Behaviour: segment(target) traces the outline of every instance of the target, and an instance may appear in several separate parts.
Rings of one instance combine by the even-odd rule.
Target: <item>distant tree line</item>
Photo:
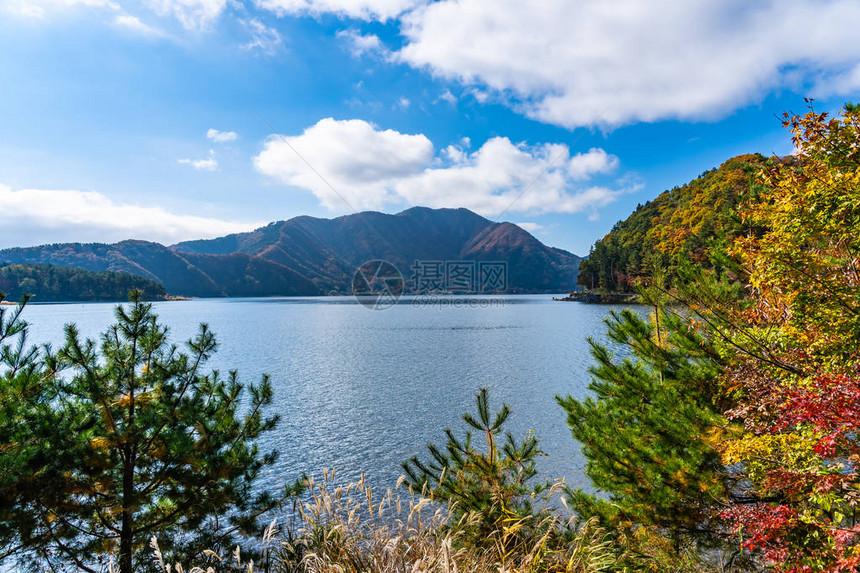
[[[143,300],[164,300],[167,296],[167,292],[161,284],[145,278],[123,273],[107,271],[95,272],[77,268],[56,266],[48,264],[18,264],[0,263],[0,291],[5,292],[8,300],[18,301],[25,295],[32,295],[33,302],[98,301],[124,301],[132,290],[140,291]]]

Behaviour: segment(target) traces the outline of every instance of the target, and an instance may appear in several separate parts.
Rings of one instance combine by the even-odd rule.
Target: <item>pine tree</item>
[[[571,397],[556,397],[564,409],[574,438],[581,443],[587,462],[586,472],[596,487],[608,497],[590,495],[580,490],[568,492],[574,509],[583,518],[598,517],[605,526],[624,529],[637,525],[655,526],[677,540],[711,537],[715,533],[710,525],[710,509],[716,501],[725,498],[727,477],[711,438],[723,426],[717,381],[720,359],[717,349],[694,324],[675,312],[668,311],[659,296],[659,289],[642,290],[642,297],[654,306],[649,319],[634,310],[612,311],[607,321],[609,338],[624,349],[621,357],[615,356],[607,347],[590,340],[596,365],[590,369],[593,379],[589,387],[594,396],[579,401]]]
[[[477,418],[467,412],[462,418],[469,428],[463,439],[456,437],[451,429],[445,431],[447,439],[444,450],[435,445],[428,446],[431,459],[425,462],[415,456],[402,464],[406,477],[406,483],[418,491],[425,491],[435,499],[453,504],[453,523],[462,523],[467,540],[478,545],[486,545],[498,542],[494,535],[502,529],[503,523],[532,516],[534,497],[546,489],[546,484],[530,482],[536,475],[535,460],[541,453],[536,436],[530,435],[519,443],[510,433],[503,433],[504,425],[512,410],[505,404],[495,415],[490,412],[488,390],[482,387],[476,397]],[[475,448],[471,429],[483,437],[484,449]]]
[[[21,500],[27,497],[23,490],[36,479],[25,482],[19,477],[26,476],[32,451],[28,446],[27,434],[38,430],[27,423],[31,412],[23,406],[28,399],[37,404],[40,398],[33,396],[31,380],[39,378],[35,370],[34,351],[27,348],[26,332],[27,326],[21,317],[26,299],[17,307],[0,306],[0,402],[0,543],[4,548],[0,555],[0,561],[17,551],[20,547],[17,538],[17,532],[31,529],[30,513],[22,509]],[[5,294],[0,292],[0,302],[4,302]]]
[[[148,543],[153,534],[185,560],[206,548],[224,547],[235,542],[237,535],[259,531],[258,516],[276,506],[277,497],[252,487],[261,470],[275,461],[276,452],[261,454],[255,441],[276,426],[277,417],[264,414],[273,397],[268,376],[245,392],[234,370],[225,377],[218,372],[204,373],[205,364],[218,347],[214,336],[205,323],[183,353],[168,341],[167,328],[158,323],[151,307],[133,294],[130,306],[116,308],[116,322],[102,335],[100,343],[82,339],[74,325],[66,326],[66,343],[55,355],[48,349],[30,355],[27,368],[5,373],[3,392],[14,392],[16,380],[43,379],[42,386],[19,402],[10,422],[1,426],[4,447],[10,438],[21,438],[33,455],[23,458],[18,447],[0,448],[0,467],[13,469],[5,474],[1,496],[14,500],[18,513],[3,518],[7,533],[13,531],[29,556],[43,566],[57,562],[72,564],[83,571],[96,571],[98,560],[117,554],[119,573],[141,570],[149,562]],[[52,484],[52,489],[39,492],[27,486],[24,469],[35,473],[37,485]],[[40,430],[29,436],[22,436],[28,423]],[[4,351],[4,361],[8,366],[15,358]]]
[[[67,487],[65,469],[77,464],[76,453],[68,446],[80,425],[69,412],[56,407],[59,400],[57,381],[58,362],[48,347],[42,351],[28,344],[28,324],[21,318],[28,298],[24,297],[16,308],[0,307],[0,539],[3,549],[0,553],[0,564],[8,559],[21,559],[25,549],[46,547],[47,541],[46,531],[39,519],[39,508],[47,499]],[[6,297],[0,292],[0,303]]]

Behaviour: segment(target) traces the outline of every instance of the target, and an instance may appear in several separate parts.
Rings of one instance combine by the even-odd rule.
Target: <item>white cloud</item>
[[[508,138],[493,137],[477,150],[469,152],[466,141],[445,148],[437,155],[431,142],[423,135],[410,135],[391,130],[382,131],[361,120],[337,121],[327,117],[294,138],[269,137],[254,162],[258,171],[285,184],[312,191],[327,208],[340,212],[352,209],[381,209],[387,206],[423,205],[433,207],[466,207],[488,216],[496,216],[508,210],[523,213],[565,212],[570,213],[596,209],[615,200],[619,194],[637,189],[633,183],[582,186],[583,181],[597,174],[605,174],[618,167],[618,159],[597,148],[571,157],[567,146],[558,144],[529,145],[512,143]]]
[[[149,240],[170,244],[184,240],[212,237],[254,229],[259,223],[242,223],[210,218],[174,214],[162,208],[128,204],[119,204],[99,192],[72,190],[13,189],[0,184],[0,247],[23,246],[21,237],[26,237],[27,244],[32,245],[56,242],[72,242],[115,241],[133,238]]]
[[[490,98],[490,94],[485,90],[479,89],[472,87],[464,92],[471,96],[479,103],[483,104],[487,102]]]
[[[207,30],[225,10],[229,0],[143,0],[143,2],[160,16],[173,16],[188,30],[198,32]],[[118,13],[122,11],[120,4],[111,0],[0,0],[0,10],[21,16],[42,18],[57,14],[63,10],[81,6],[92,8],[108,9]],[[165,35],[161,31],[144,23],[137,17],[121,13],[112,20],[113,24],[131,29],[149,35]]]
[[[532,234],[538,233],[544,230],[545,228],[544,226],[536,223],[530,222],[520,222],[515,224],[526,231]]]
[[[160,15],[172,15],[188,30],[198,32],[206,30],[216,21],[226,8],[227,0],[149,0],[149,5]]]
[[[453,106],[457,105],[458,99],[450,90],[447,89],[433,102],[444,101]]]
[[[113,20],[114,25],[130,30],[141,35],[155,37],[165,35],[162,31],[143,22],[138,18],[134,16],[126,14],[122,14],[115,17],[114,22]]]
[[[398,101],[398,104],[397,104],[400,109],[404,110],[408,109],[411,103],[409,99],[404,96],[401,96]]]
[[[189,158],[178,159],[177,162],[181,164],[185,164],[193,166],[196,170],[205,171],[218,171],[218,163],[214,156],[214,150],[210,150],[208,159],[187,159]]]
[[[408,203],[433,207],[466,207],[487,216],[494,217],[504,212],[537,213],[557,212],[572,213],[598,208],[614,201],[618,195],[633,189],[593,185],[583,188],[571,177],[569,169],[570,157],[567,146],[559,144],[546,144],[535,146],[515,144],[505,137],[494,137],[472,153],[449,148],[445,152],[450,162],[444,166],[425,169],[421,174],[398,182],[397,191]]]
[[[256,50],[263,54],[271,56],[275,54],[282,45],[282,39],[280,34],[277,29],[267,26],[257,19],[239,20],[251,35],[251,40],[240,46],[244,49],[252,51]]]
[[[570,176],[574,179],[579,180],[588,179],[597,174],[606,174],[614,172],[619,167],[619,161],[617,157],[606,153],[603,149],[597,148],[591,148],[587,153],[578,153],[571,158],[568,165]]]
[[[220,131],[211,127],[207,132],[206,137],[211,140],[217,143],[224,143],[234,141],[238,139],[238,133],[234,131]]]
[[[325,13],[333,13],[342,17],[384,21],[394,18],[421,3],[424,0],[255,0],[255,4],[260,8],[272,11],[280,16],[302,14],[314,16],[319,16]]]
[[[416,9],[402,16],[402,31],[407,43],[397,55],[402,61],[476,88],[476,98],[486,89],[533,119],[572,128],[596,123],[611,126],[634,122],[668,119],[714,119],[748,103],[762,100],[769,92],[787,87],[798,90],[825,89],[835,77],[841,94],[860,88],[856,79],[860,37],[855,26],[860,19],[860,3],[841,0],[790,0],[750,3],[745,0],[681,0],[596,2],[592,0],[541,0],[537,5],[519,0],[441,0]]]
[[[49,13],[54,13],[60,10],[81,6],[92,8],[107,8],[113,10],[120,10],[119,5],[110,0],[0,0],[0,8],[15,15],[34,18],[40,18],[44,17]]]
[[[346,42],[349,50],[352,55],[357,58],[367,55],[377,55],[387,59],[391,54],[383,44],[378,36],[371,34],[365,35],[354,29],[338,31],[336,35],[340,39]]]
[[[378,209],[398,199],[393,188],[397,182],[420,173],[433,157],[433,144],[423,135],[406,135],[393,130],[382,131],[362,120],[337,120],[327,118],[306,129],[302,135],[283,139],[277,136],[268,138],[261,153],[253,159],[257,170],[286,184],[311,190],[327,208],[340,211],[348,209]]]
[[[829,74],[823,77],[819,78],[813,91],[814,97],[829,97],[835,95],[855,93],[860,90],[860,62],[855,66]]]

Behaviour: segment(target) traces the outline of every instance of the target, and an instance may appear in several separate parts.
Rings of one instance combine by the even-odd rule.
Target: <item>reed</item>
[[[452,520],[456,507],[436,503],[425,491],[417,492],[399,479],[395,487],[378,495],[363,479],[346,485],[338,485],[333,471],[324,471],[321,481],[307,480],[307,494],[295,504],[295,514],[289,518],[290,526],[280,527],[273,521],[258,544],[256,562],[244,559],[238,548],[229,555],[219,555],[212,551],[200,556],[201,563],[188,568],[166,562],[153,538],[155,562],[162,573],[388,573],[562,573],[588,573],[615,570],[620,559],[608,534],[594,520],[578,523],[574,517],[544,508],[528,518],[509,513],[498,522],[490,542],[478,547],[463,538],[470,521],[482,518],[466,512],[456,522]],[[550,492],[548,499],[561,496],[561,484]]]

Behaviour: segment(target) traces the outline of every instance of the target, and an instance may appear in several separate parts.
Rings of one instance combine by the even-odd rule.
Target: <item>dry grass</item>
[[[296,526],[279,532],[274,522],[267,530],[263,540],[262,562],[244,562],[238,550],[230,556],[206,555],[206,561],[218,560],[206,568],[184,569],[178,564],[169,565],[156,553],[160,570],[166,573],[218,573],[237,571],[252,573],[535,573],[588,573],[614,570],[618,562],[608,535],[593,522],[586,522],[575,528],[575,521],[548,510],[531,517],[508,515],[482,549],[464,541],[462,533],[476,516],[465,515],[458,523],[451,523],[452,507],[441,507],[423,494],[402,488],[402,479],[394,489],[377,496],[363,480],[343,486],[336,484],[333,472],[324,472],[322,482],[308,481],[308,498],[297,504]],[[559,495],[560,485],[552,490],[550,497]]]
[[[614,571],[624,572],[691,573],[731,573],[760,570],[747,564],[729,564],[717,553],[705,562],[702,554],[693,547],[679,549],[660,533],[649,528],[640,528],[630,537],[620,534],[614,539],[593,520],[578,524],[574,518],[563,516],[561,511],[552,511],[546,505],[532,517],[521,517],[511,514],[503,520],[482,547],[477,547],[464,532],[469,531],[469,520],[480,521],[480,516],[465,515],[459,522],[452,522],[453,506],[441,506],[425,495],[403,487],[402,477],[395,488],[377,496],[363,480],[343,486],[336,483],[334,472],[324,471],[322,481],[309,480],[307,496],[296,504],[290,526],[279,526],[273,521],[257,544],[257,561],[250,560],[236,548],[229,556],[206,552],[195,567],[185,569],[179,564],[166,563],[154,538],[152,542],[158,572],[163,573],[594,573]],[[562,500],[558,483],[549,493],[547,504],[553,500]]]

